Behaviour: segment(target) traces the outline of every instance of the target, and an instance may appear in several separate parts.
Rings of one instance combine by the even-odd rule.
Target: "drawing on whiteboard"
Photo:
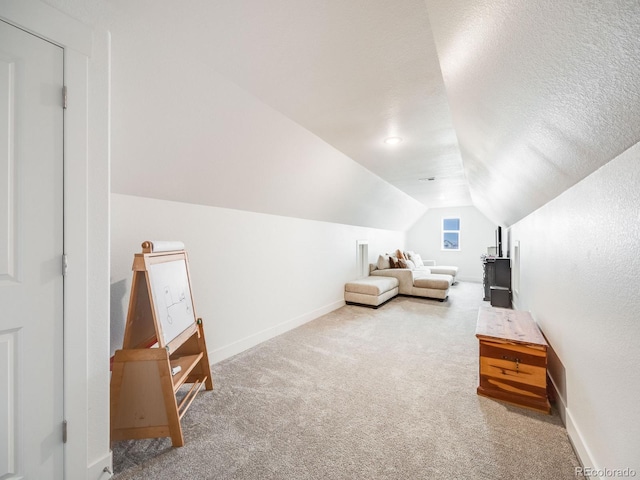
[[[190,313],[191,309],[189,304],[186,300],[186,295],[183,289],[176,294],[176,299],[173,297],[170,286],[167,285],[163,288],[164,292],[164,298],[166,309],[166,319],[169,324],[173,324],[173,319],[171,314],[172,310],[175,312],[178,308],[181,313],[183,308],[188,315]]]
[[[192,301],[187,267],[184,258],[179,260],[156,263],[149,266],[151,288],[153,293],[157,319],[166,344],[170,342],[186,329],[195,324],[196,320]]]

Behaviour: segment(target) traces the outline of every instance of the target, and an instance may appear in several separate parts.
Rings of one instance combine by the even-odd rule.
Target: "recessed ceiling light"
[[[385,143],[389,145],[396,145],[402,142],[402,138],[398,137],[389,137],[385,139],[384,142]]]

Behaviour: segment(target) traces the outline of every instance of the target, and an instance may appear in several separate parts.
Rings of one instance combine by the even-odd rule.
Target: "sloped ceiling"
[[[322,203],[331,203],[331,179],[317,174],[327,154],[314,147],[313,167],[304,168],[291,140],[286,162],[276,168],[257,161],[262,145],[268,144],[276,154],[282,149],[265,132],[249,140],[234,132],[248,122],[236,115],[220,116],[228,80],[416,201],[408,203],[413,218],[424,208],[474,205],[497,224],[511,225],[549,201],[640,140],[640,2],[587,0],[196,0],[185,2],[109,0],[113,53],[113,191],[352,223],[363,215],[354,209],[349,215],[340,205],[355,205],[365,196],[343,196],[327,215]],[[298,181],[295,199],[315,189],[311,208],[290,199],[269,200],[276,192],[256,193],[283,182],[264,181],[272,173],[289,178],[289,190],[297,178],[288,172],[307,172]],[[137,181],[140,176],[164,167],[166,172],[176,171],[172,158],[183,160],[183,186]],[[388,191],[396,199],[389,205],[388,219],[407,201]],[[401,136],[400,145],[384,145],[386,136]],[[229,98],[228,112],[244,108]],[[291,128],[272,129],[274,134]]]
[[[640,2],[631,1],[597,1],[426,0],[450,107],[474,204],[496,222],[509,225],[541,206],[609,161],[640,140]]]
[[[390,183],[429,207],[472,204],[467,185],[424,0],[405,0],[398,2],[383,0],[318,1],[314,0],[273,0],[268,2],[244,0],[239,2],[218,2],[207,33],[212,45],[208,57],[218,71]],[[398,146],[389,146],[382,141],[389,136],[400,136],[403,140]]]
[[[497,224],[509,225],[526,216],[640,140],[640,2],[602,1],[425,0],[269,1],[220,2],[210,23],[211,57],[219,71],[379,176],[431,208],[474,204]],[[390,134],[402,137],[404,142],[392,149],[381,141]]]
[[[111,36],[111,192],[115,193],[327,222],[399,231],[406,231],[427,210],[423,204],[387,182],[289,116],[266,92],[273,88],[284,94],[297,95],[297,100],[319,116],[320,99],[306,102],[304,95],[313,96],[317,83],[298,88],[296,78],[305,76],[305,65],[296,66],[288,52],[295,46],[294,37],[281,44],[280,25],[297,24],[288,11],[293,10],[306,27],[314,24],[313,16],[305,16],[304,7],[313,7],[317,2],[242,0],[176,2],[172,0],[110,0],[107,4],[108,26]],[[237,62],[265,83],[263,90],[259,81],[249,87],[232,74]],[[309,54],[314,55],[315,44],[302,28],[297,30],[301,43],[309,46]],[[329,103],[337,101],[324,95],[323,99]],[[341,75],[335,68],[329,75]],[[254,73],[255,65],[265,68]]]

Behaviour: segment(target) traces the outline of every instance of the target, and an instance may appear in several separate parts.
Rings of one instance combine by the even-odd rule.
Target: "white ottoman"
[[[345,286],[345,302],[349,305],[360,305],[377,308],[397,295],[398,295],[398,279],[394,277],[386,277],[371,276],[348,282]]]

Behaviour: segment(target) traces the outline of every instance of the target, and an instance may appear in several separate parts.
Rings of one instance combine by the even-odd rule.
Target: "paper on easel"
[[[180,250],[184,250],[184,243],[180,241],[147,241],[143,243],[143,248],[147,248],[150,247],[150,251],[155,253],[158,252],[173,251]]]

